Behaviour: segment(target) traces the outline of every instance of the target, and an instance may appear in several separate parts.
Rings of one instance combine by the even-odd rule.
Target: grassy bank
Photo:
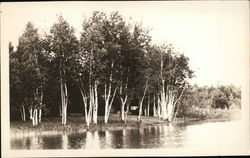
[[[231,120],[240,119],[241,108],[233,108],[228,110],[226,109],[215,109],[210,107],[206,108],[192,107],[191,110],[187,111],[186,114],[187,118],[193,118],[199,120]]]
[[[48,118],[43,118],[42,123],[36,127],[32,127],[32,124],[30,120],[25,122],[21,121],[11,121],[10,125],[12,133],[13,132],[36,131],[52,131],[75,132],[81,132],[86,131],[87,128],[84,116],[68,116],[67,125],[63,126],[61,123],[61,118],[59,117]],[[103,120],[104,120],[103,116],[98,116],[98,124],[90,124],[90,130],[99,130],[110,129],[108,130],[123,128],[132,128],[137,127],[150,126],[158,124],[165,124],[170,123],[164,120],[154,117],[148,117],[142,116],[142,122],[138,123],[136,115],[128,115],[127,123],[124,123],[121,119],[119,115],[111,115],[108,124],[105,124]],[[203,112],[205,117],[194,117],[176,118],[172,123],[180,123],[194,121],[199,121],[203,120],[212,121],[227,121],[231,120],[240,119],[240,109],[223,110],[219,109],[211,109],[213,110]]]
[[[67,119],[67,125],[65,125],[65,126],[61,124],[61,118],[59,117],[48,118],[48,119],[44,118],[39,126],[35,127],[32,127],[32,125],[31,121],[25,121],[27,122],[19,121],[13,121],[10,123],[11,131],[15,132],[22,131],[31,131],[29,130],[36,131],[55,131],[78,132],[85,131],[87,128],[84,116],[68,116]],[[91,124],[89,130],[106,129],[129,128],[145,126],[157,124],[164,124],[168,122],[154,117],[148,117],[142,116],[142,122],[138,123],[137,120],[137,116],[135,115],[129,115],[125,124],[121,119],[119,115],[112,115],[109,117],[109,121],[106,125],[104,122],[104,117],[99,115],[98,120],[98,124]]]

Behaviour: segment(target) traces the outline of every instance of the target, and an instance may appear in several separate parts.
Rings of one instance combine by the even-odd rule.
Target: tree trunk
[[[142,100],[140,100],[139,105],[139,113],[137,121],[140,122],[141,121],[142,109]]]
[[[95,81],[94,86],[94,90],[93,88],[92,93],[93,107],[93,123],[96,124],[97,124],[97,120],[98,108],[98,97],[97,93],[98,95],[97,90],[97,85]]]
[[[127,116],[129,112],[130,106],[130,98],[129,101],[127,103],[125,115],[124,121],[126,124],[127,120]]]
[[[96,106],[95,112],[96,110],[95,117],[95,122],[97,125],[98,113],[98,94],[97,83],[95,83],[95,106],[96,104],[95,108]]]
[[[169,113],[169,121],[172,121],[173,118],[175,118],[178,110],[178,104],[177,103],[180,99],[181,98],[186,87],[186,84],[185,84],[179,97],[178,96],[178,100],[177,98],[175,102],[174,101],[174,94],[173,97],[172,103],[173,105],[170,115]],[[176,112],[175,110],[176,108]]]
[[[155,96],[154,94],[153,101],[153,116],[156,117],[157,117],[157,112],[155,100]]]
[[[39,110],[35,109],[36,113],[35,118],[35,125],[38,125],[38,111]]]
[[[113,93],[112,98],[110,101],[111,96],[112,86],[112,79],[113,79],[112,77],[113,73],[112,75],[113,65],[114,65],[113,60],[111,66],[111,71],[109,80],[108,93],[107,91],[107,87],[105,83],[105,93],[104,91],[105,95],[104,93],[105,97],[104,95],[105,99],[105,113],[104,120],[105,124],[107,124],[109,115],[110,113],[113,101],[116,94],[117,89],[116,87]]]
[[[64,83],[62,76],[61,78],[61,94],[62,106],[61,110],[62,108],[62,124],[65,125],[66,125],[67,119],[67,101],[68,103],[67,96],[67,87],[66,83]]]
[[[33,118],[33,109],[31,107],[29,111],[30,115],[30,120],[34,119]]]
[[[26,121],[25,113],[25,109],[23,105],[18,109],[20,110],[21,118],[22,121]]]
[[[107,90],[106,85],[105,83],[105,112],[104,121],[106,125],[108,121],[108,117],[109,105],[110,107],[109,103],[111,91],[111,83],[109,83],[108,93],[107,91],[106,88]]]
[[[125,104],[126,106],[128,96],[126,94],[125,98],[120,97],[121,101],[121,117],[122,121],[125,121]]]
[[[167,120],[168,118],[167,104],[169,99],[169,95],[167,93],[165,89],[165,80],[162,80],[162,88],[160,96],[161,96],[160,99],[161,114],[160,117],[161,118],[164,120]]]
[[[40,100],[40,105],[39,110],[38,123],[41,123],[42,112],[43,98],[43,92],[42,87],[41,85],[41,89]]]
[[[80,87],[80,93],[81,91],[82,98],[84,105],[85,119],[87,127],[89,127],[90,124],[89,119],[89,114],[87,113],[89,113],[87,109],[88,102],[87,101],[87,97],[84,93],[82,89]],[[91,104],[90,101],[89,103]]]
[[[157,99],[157,112],[158,118],[161,118],[161,109],[160,98],[158,94]]]
[[[169,96],[167,107],[167,117],[168,121],[171,121],[173,116],[174,104],[174,99],[175,97],[172,91],[171,92],[170,90],[169,94],[168,98]]]
[[[64,126],[64,110],[65,102],[64,104],[65,100],[64,93],[63,84],[63,80],[61,76],[60,81],[61,95],[61,105],[62,119],[62,123]]]
[[[68,100],[67,87],[66,83],[64,83],[65,91],[65,107],[64,108],[65,116],[64,121],[65,119],[64,123],[66,126],[67,120],[67,106]]]
[[[32,118],[32,125],[34,126],[38,125],[38,119],[37,114],[38,116],[37,112],[38,114],[36,107],[33,111]]]
[[[162,89],[161,90],[160,97],[161,113],[160,118],[163,118],[163,120],[166,120],[168,116],[167,115],[167,104],[168,98],[165,88],[165,81],[163,77],[163,58],[161,54],[161,64],[160,62],[161,66],[160,69]]]
[[[150,106],[150,95],[148,95],[148,99],[147,110],[147,115],[149,118]]]
[[[111,92],[111,84],[109,87],[108,94],[106,94],[106,83],[105,85],[105,99],[106,97],[105,102],[105,115],[104,120],[105,124],[107,124],[109,115],[110,115],[111,108],[113,103],[114,98],[116,94],[117,89],[116,87],[113,93],[112,98],[110,101],[111,95],[110,96]]]
[[[125,106],[127,102],[128,96],[129,95],[125,92],[125,97],[121,96],[124,94],[122,94],[123,92],[123,88],[124,87],[120,86],[120,93],[121,107],[121,120],[124,121],[125,121]],[[125,86],[125,91],[127,90],[127,82]]]
[[[33,110],[32,119],[32,125],[35,126],[35,109]]]
[[[142,109],[143,102],[147,89],[148,84],[148,80],[147,79],[146,84],[143,95],[139,103],[139,114],[137,120],[139,123],[141,121]]]
[[[39,116],[38,123],[41,123],[42,110],[40,107],[39,112]]]
[[[124,121],[125,121],[125,104],[123,102],[121,105],[121,120]]]
[[[20,106],[19,110],[20,108],[21,120],[24,121],[23,112],[22,108]]]

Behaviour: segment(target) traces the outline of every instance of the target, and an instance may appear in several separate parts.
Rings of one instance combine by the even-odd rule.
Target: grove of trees
[[[213,115],[214,109],[220,109],[218,110],[229,109],[240,109],[241,107],[241,91],[239,87],[236,87],[232,85],[227,86],[223,86],[221,85],[216,87],[210,86],[211,87],[206,86],[200,87],[196,85],[192,86],[189,86],[186,90],[180,102],[180,106],[178,114],[181,118],[182,117],[205,118],[210,116],[208,115]]]
[[[67,124],[67,118],[69,107],[76,103],[81,106],[80,111],[84,115],[88,127],[91,123],[97,124],[97,117],[104,114],[104,122],[108,123],[109,116],[113,109],[120,110],[121,120],[125,122],[130,109],[131,102],[135,102],[139,108],[138,115],[138,121],[141,121],[141,115],[150,115],[171,121],[176,115],[182,96],[186,94],[189,86],[188,82],[193,76],[193,72],[189,66],[189,59],[183,54],[177,52],[171,44],[167,44],[157,45],[153,44],[149,31],[140,24],[126,21],[118,12],[109,13],[94,11],[91,17],[83,19],[81,34],[80,39],[76,38],[74,28],[61,16],[58,17],[58,21],[50,28],[50,32],[44,35],[40,35],[34,25],[30,21],[26,26],[25,30],[19,39],[18,45],[15,51],[11,43],[9,45],[10,79],[10,104],[11,118],[15,119],[19,115],[23,121],[27,120],[27,114],[32,121],[34,127],[41,122],[43,116],[61,116],[63,125]]]

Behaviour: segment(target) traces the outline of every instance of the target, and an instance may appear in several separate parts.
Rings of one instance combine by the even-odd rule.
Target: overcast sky
[[[70,2],[14,3],[1,3],[1,31],[3,39],[8,42],[11,41],[16,47],[18,38],[22,34],[26,24],[30,21],[38,28],[40,33],[48,32],[53,23],[57,21],[57,14],[61,14],[76,30],[76,34],[78,38],[82,28],[81,24],[84,16],[89,17],[94,10],[110,12],[111,11],[119,11],[121,15],[127,18],[131,17],[136,22],[142,21],[144,27],[148,28],[152,28],[151,34],[153,38],[153,43],[159,43],[166,42],[171,43],[181,52],[190,58],[190,63],[191,67],[195,72],[196,77],[190,83],[201,85],[233,84],[239,86],[244,82],[249,74],[249,5],[248,1],[196,1],[180,2],[176,1],[168,2],[155,2],[151,1],[139,2],[124,1],[126,2]]]

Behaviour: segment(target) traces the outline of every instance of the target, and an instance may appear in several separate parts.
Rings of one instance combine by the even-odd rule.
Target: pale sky
[[[196,77],[192,79],[191,83],[201,85],[233,84],[237,86],[241,86],[243,82],[248,82],[249,70],[249,2],[245,1],[179,1],[166,2],[162,1],[158,2],[148,1],[143,2],[141,1],[133,2],[129,1],[121,2],[87,2],[63,2],[9,3],[1,3],[1,33],[2,38],[5,42],[4,47],[10,40],[16,47],[18,38],[22,34],[26,24],[30,21],[38,28],[40,33],[48,32],[50,27],[57,21],[57,14],[61,14],[76,30],[76,34],[78,37],[82,29],[83,16],[89,17],[94,10],[110,12],[111,11],[119,11],[121,15],[127,18],[131,17],[136,22],[142,21],[143,26],[147,28],[152,28],[151,34],[153,38],[153,43],[160,43],[164,42],[171,43],[181,52],[190,58],[190,63],[191,67],[195,72]]]

